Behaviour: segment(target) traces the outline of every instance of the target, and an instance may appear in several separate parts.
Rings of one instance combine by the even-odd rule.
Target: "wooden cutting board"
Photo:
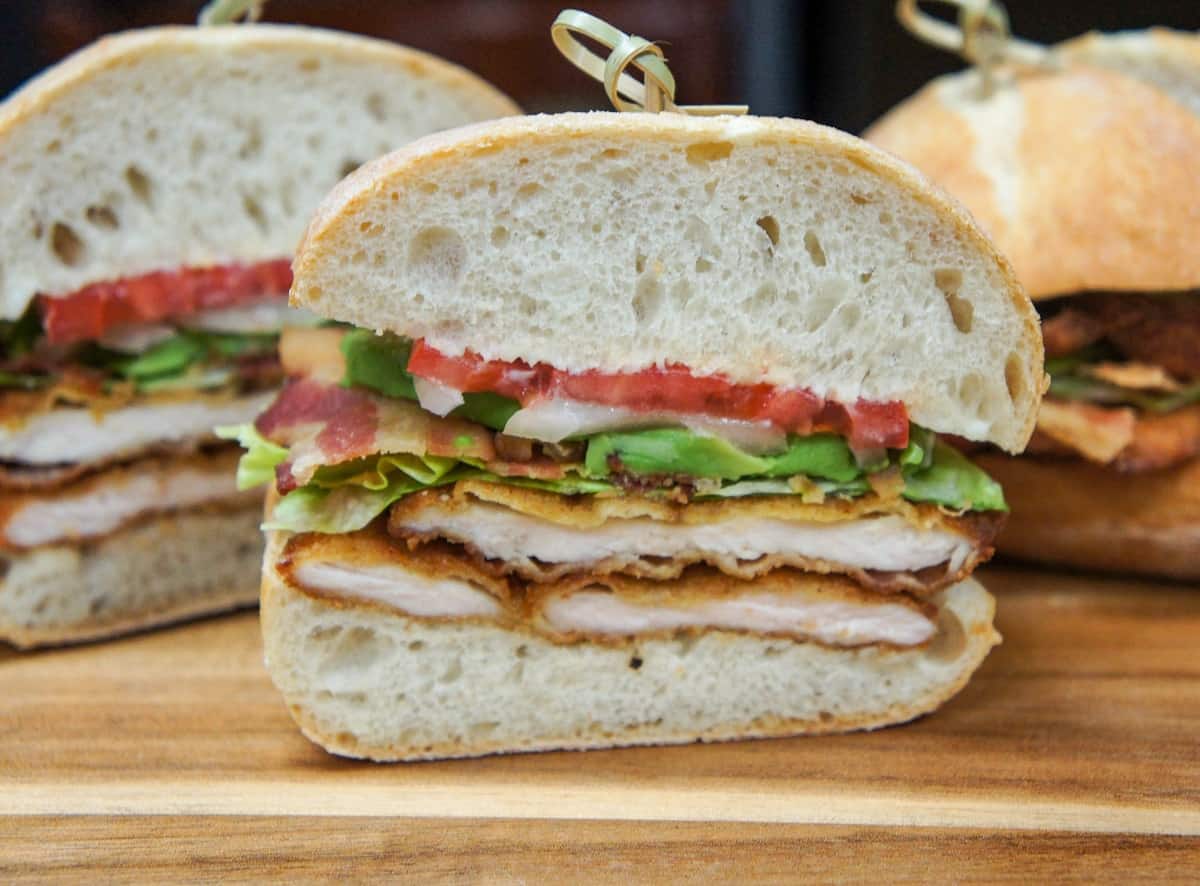
[[[602,879],[660,879],[690,875],[791,877],[802,854],[807,876],[923,878],[932,857],[954,858],[958,876],[1090,876],[1136,868],[1159,879],[1200,877],[1200,589],[989,568],[981,577],[999,598],[998,626],[1006,638],[966,689],[938,713],[903,727],[846,736],[597,752],[529,755],[443,763],[382,766],[330,758],[298,735],[263,669],[256,618],[249,613],[94,646],[25,655],[0,651],[0,872],[60,876],[98,867],[134,878],[192,878],[202,862],[212,874],[301,873],[340,877],[362,859],[425,879],[475,877],[519,880],[551,870]]]

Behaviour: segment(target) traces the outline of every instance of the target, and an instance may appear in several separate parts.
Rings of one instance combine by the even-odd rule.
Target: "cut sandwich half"
[[[467,72],[421,53],[375,41],[311,29],[267,26],[150,29],[101,40],[37,78],[0,106],[0,426],[0,638],[24,647],[92,639],[255,602],[262,547],[253,530],[262,497],[235,489],[231,446],[214,437],[213,426],[248,421],[269,402],[283,380],[276,347],[282,326],[318,322],[286,306],[291,254],[319,198],[340,178],[363,161],[432,131],[517,112],[511,102]]]
[[[1009,257],[1041,313],[1050,385],[1028,452],[1015,459],[992,451],[980,463],[1003,478],[1015,516],[997,544],[1003,554],[1077,569],[1127,572],[1189,580],[1200,579],[1200,526],[1191,485],[1200,465],[1200,257],[1194,245],[1200,230],[1200,204],[1196,191],[1196,157],[1200,155],[1200,36],[1158,29],[1115,35],[1091,34],[1056,48],[1061,67],[1048,71],[1002,71],[993,94],[984,96],[975,71],[942,77],[887,114],[865,136],[919,167],[968,206]]]
[[[1009,269],[968,217],[908,168],[850,136],[798,121],[595,113],[519,118],[432,136],[363,168],[340,185],[319,210],[297,256],[292,302],[338,324],[286,333],[281,351],[290,382],[253,425],[242,426],[242,484],[273,483],[263,584],[263,629],[270,671],[307,736],[335,753],[390,760],[826,732],[897,724],[935,708],[960,688],[996,641],[990,597],[969,575],[989,554],[1006,509],[1000,487],[937,435],[958,435],[1018,451],[1029,436],[1043,384],[1037,319]]]

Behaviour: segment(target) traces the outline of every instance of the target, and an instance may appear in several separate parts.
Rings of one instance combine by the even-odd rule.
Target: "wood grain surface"
[[[672,883],[816,882],[927,883],[932,881],[1049,883],[1114,881],[1195,882],[1200,846],[1189,838],[1146,835],[1103,835],[1054,832],[906,829],[731,823],[460,819],[290,818],[283,827],[274,819],[234,817],[30,817],[13,820],[11,828],[0,829],[0,875],[6,880],[60,882],[103,874],[104,883],[155,883],[177,880],[217,882],[306,881],[356,881],[367,869],[377,877],[423,883]]]
[[[310,852],[307,834],[326,833],[339,852],[371,854],[396,845],[428,877],[484,871],[486,845],[518,880],[529,874],[515,847],[524,840],[548,859],[569,859],[580,844],[632,869],[651,863],[664,842],[719,873],[727,862],[761,863],[766,876],[786,874],[797,847],[822,847],[815,862],[852,873],[887,862],[891,879],[917,878],[935,845],[973,859],[962,878],[986,875],[992,853],[1014,874],[1105,871],[1105,858],[1124,860],[1153,879],[1196,872],[1200,810],[1200,592],[1188,588],[990,568],[981,577],[1000,599],[998,624],[1005,639],[964,692],[937,713],[907,726],[854,735],[670,748],[494,757],[475,761],[383,766],[331,758],[300,737],[264,672],[255,617],[249,613],[99,645],[25,655],[0,651],[0,856],[0,870],[65,874],[88,856],[118,872],[125,847],[148,835],[154,847],[141,861],[153,880],[177,858],[278,856],[280,872],[303,867],[312,876],[334,875]],[[1094,859],[1097,867],[1055,868],[1069,857]]]

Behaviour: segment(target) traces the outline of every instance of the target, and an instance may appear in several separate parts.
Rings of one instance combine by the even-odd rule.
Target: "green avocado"
[[[769,477],[788,477],[800,474],[844,483],[857,479],[862,473],[851,450],[844,439],[832,434],[822,433],[805,437],[793,436],[789,438],[787,450],[781,454],[767,458],[768,466],[763,473]]]
[[[342,382],[343,387],[360,386],[368,388],[387,396],[411,400],[417,400],[413,379],[406,369],[411,351],[411,341],[391,334],[377,335],[369,330],[355,329],[346,333],[339,344],[345,362],[346,370]]]
[[[353,329],[344,335],[340,347],[347,367],[342,382],[342,386],[361,386],[387,396],[410,400],[418,400],[413,377],[407,371],[412,345],[410,340],[391,334],[377,335],[369,330]],[[502,430],[512,415],[521,408],[517,401],[492,393],[464,393],[464,403],[449,414],[454,417],[476,422],[494,430]]]
[[[727,479],[763,474],[769,463],[745,452],[723,439],[699,435],[684,429],[661,428],[625,433],[604,433],[593,436],[588,441],[585,465],[590,476],[605,477],[610,473],[610,458],[615,456],[627,472],[644,475],[665,474],[685,474],[697,477]]]
[[[905,476],[904,497],[910,501],[935,503],[958,510],[1008,510],[1000,485],[953,447],[939,442],[934,446],[932,464]]]

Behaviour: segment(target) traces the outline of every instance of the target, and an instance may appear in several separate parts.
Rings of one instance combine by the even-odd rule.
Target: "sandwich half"
[[[1000,552],[1029,560],[1087,570],[1109,570],[1189,580],[1200,579],[1200,255],[1200,204],[1196,192],[1200,136],[1200,37],[1153,30],[1115,36],[1090,35],[1063,46],[1057,71],[1004,71],[993,94],[984,98],[974,71],[939,78],[869,129],[866,138],[913,163],[968,206],[1010,260],[1041,313],[1050,385],[1028,453],[1016,459],[993,451],[979,455],[978,462],[1003,483],[1014,513],[999,541]]]
[[[512,103],[475,77],[433,57],[380,42],[301,27],[155,28],[105,39],[59,64],[0,105],[0,638],[22,647],[87,640],[255,602],[261,556],[261,495],[238,491],[235,484],[236,449],[213,436],[214,425],[247,421],[269,402],[282,379],[276,343],[283,324],[314,321],[286,308],[291,254],[316,203],[337,180],[366,159],[436,130],[517,112]]]
[[[1037,318],[1010,269],[968,217],[904,164],[850,136],[802,121],[597,113],[510,119],[431,136],[358,170],[332,193],[315,216],[296,258],[291,302],[337,324],[285,334],[281,354],[290,382],[253,425],[241,428],[243,483],[272,482],[261,614],[269,670],[306,735],[332,752],[386,761],[828,732],[887,726],[932,710],[961,688],[995,642],[992,599],[969,575],[989,555],[1006,506],[999,486],[937,436],[947,433],[1019,450],[1031,432],[1043,381]]]

